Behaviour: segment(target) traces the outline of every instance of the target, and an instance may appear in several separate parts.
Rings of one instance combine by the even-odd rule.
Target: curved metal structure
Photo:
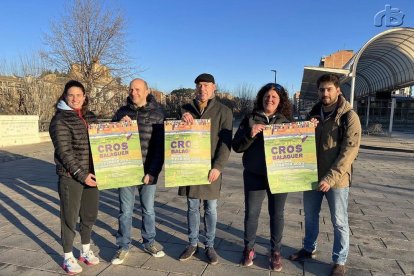
[[[414,85],[414,28],[393,28],[379,34],[370,39],[344,67],[346,69],[350,69],[351,84],[350,87],[350,101],[353,102],[354,94],[358,98],[379,92],[380,93]],[[350,81],[348,77],[346,81]]]
[[[312,100],[317,100],[316,86],[315,84],[318,77],[323,74],[328,72],[343,75],[341,88],[343,93],[350,101],[353,105],[354,94],[358,98],[383,92],[388,92],[397,89],[409,86],[414,85],[414,28],[392,28],[376,35],[363,45],[363,47],[350,60],[342,69],[327,68],[319,67],[305,67],[302,81],[301,94],[301,99]]]

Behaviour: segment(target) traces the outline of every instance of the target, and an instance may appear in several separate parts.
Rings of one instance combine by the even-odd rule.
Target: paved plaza
[[[259,226],[256,249],[258,255],[252,267],[244,268],[239,265],[243,244],[243,223],[244,211],[241,154],[232,153],[224,173],[222,196],[219,201],[216,248],[220,258],[218,265],[207,265],[203,250],[187,262],[178,262],[178,256],[187,244],[186,225],[186,205],[185,198],[177,196],[177,188],[165,188],[162,180],[156,193],[157,241],[165,250],[167,256],[157,259],[143,252],[140,233],[141,217],[139,205],[137,200],[133,222],[133,249],[124,264],[115,266],[109,263],[116,250],[114,235],[117,229],[118,199],[116,190],[101,191],[99,215],[92,238],[94,242],[93,250],[99,254],[102,263],[93,267],[84,267],[83,275],[239,275],[329,275],[333,237],[329,212],[325,199],[320,219],[321,229],[317,259],[301,263],[284,260],[282,272],[270,272],[268,268],[269,228],[267,209],[264,203]],[[363,136],[363,144],[368,147],[362,148],[354,167],[354,179],[349,201],[349,212],[351,233],[347,275],[414,275],[414,153],[414,137],[380,138]],[[0,148],[0,275],[52,275],[65,274],[61,268],[62,250],[60,242],[59,202],[53,160],[53,148],[50,141],[38,144]],[[301,247],[304,234],[302,197],[301,193],[290,193],[287,201],[282,255],[286,257]],[[80,249],[80,240],[77,234],[75,248]],[[75,257],[80,252],[75,250]]]

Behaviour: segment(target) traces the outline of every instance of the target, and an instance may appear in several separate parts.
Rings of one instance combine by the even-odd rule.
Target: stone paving
[[[164,258],[157,259],[143,252],[140,233],[141,217],[138,200],[133,221],[133,248],[125,263],[118,266],[109,265],[116,248],[114,235],[117,229],[118,198],[116,190],[102,191],[100,197],[100,211],[93,235],[93,248],[99,255],[102,263],[93,267],[84,267],[83,275],[126,275],[130,274],[161,275],[274,275],[278,274],[301,275],[329,275],[333,237],[329,211],[325,200],[321,216],[318,254],[316,260],[299,263],[284,260],[282,273],[270,272],[268,268],[269,232],[267,209],[264,203],[259,225],[256,249],[258,255],[252,267],[244,268],[239,265],[242,250],[243,222],[244,211],[241,155],[233,152],[224,173],[224,184],[221,198],[219,202],[216,247],[221,261],[215,266],[207,265],[203,250],[186,263],[177,260],[187,241],[186,230],[186,207],[185,198],[177,196],[177,188],[163,188],[163,182],[159,183],[156,198],[157,230],[157,241],[167,254]],[[414,154],[405,152],[394,152],[362,149],[355,165],[354,183],[351,189],[349,211],[351,234],[347,275],[414,275]],[[66,274],[60,267],[62,250],[60,243],[59,202],[56,185],[51,142],[30,145],[0,148],[0,275],[51,275]],[[301,247],[304,232],[302,198],[301,193],[290,193],[286,205],[286,222],[283,242],[282,255],[286,257]],[[80,240],[77,234],[75,248],[80,249]],[[382,146],[390,144],[386,140]],[[80,252],[75,250],[75,257]]]

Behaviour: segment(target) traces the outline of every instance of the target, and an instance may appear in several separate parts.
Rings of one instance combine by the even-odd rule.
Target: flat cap
[[[194,82],[197,84],[197,83],[202,82],[208,82],[215,83],[214,77],[211,74],[205,73],[198,75]]]

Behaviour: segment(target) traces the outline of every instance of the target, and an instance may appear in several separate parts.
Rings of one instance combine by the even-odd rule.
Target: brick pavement
[[[264,204],[260,220],[257,242],[258,257],[251,268],[242,268],[238,264],[243,246],[243,200],[241,154],[232,153],[229,163],[224,172],[224,188],[219,203],[216,247],[221,261],[217,266],[208,265],[202,252],[186,263],[176,260],[186,244],[186,199],[177,196],[177,189],[166,189],[161,182],[156,193],[157,239],[168,255],[160,259],[153,258],[142,251],[139,227],[141,222],[138,201],[133,221],[133,249],[124,265],[110,266],[110,260],[116,249],[114,244],[117,227],[118,200],[116,191],[103,191],[101,195],[100,212],[93,236],[95,243],[93,247],[99,254],[102,263],[94,267],[85,267],[82,275],[123,275],[127,274],[168,275],[190,274],[197,275],[272,275],[277,273],[269,272],[267,259],[269,232],[267,211]],[[354,185],[351,189],[349,211],[351,234],[348,275],[414,275],[414,189],[413,154],[376,151],[362,149],[355,165]],[[65,274],[60,267],[62,250],[60,245],[59,202],[56,187],[51,142],[41,144],[2,148],[0,154],[0,275],[50,275]],[[330,256],[333,236],[326,201],[324,201],[320,228],[318,259],[303,263],[296,263],[285,260],[282,274],[305,275],[328,275],[330,268]],[[290,193],[286,205],[286,222],[282,252],[285,257],[301,247],[303,235],[303,213],[301,193]],[[77,234],[75,247],[80,248],[80,240]]]

